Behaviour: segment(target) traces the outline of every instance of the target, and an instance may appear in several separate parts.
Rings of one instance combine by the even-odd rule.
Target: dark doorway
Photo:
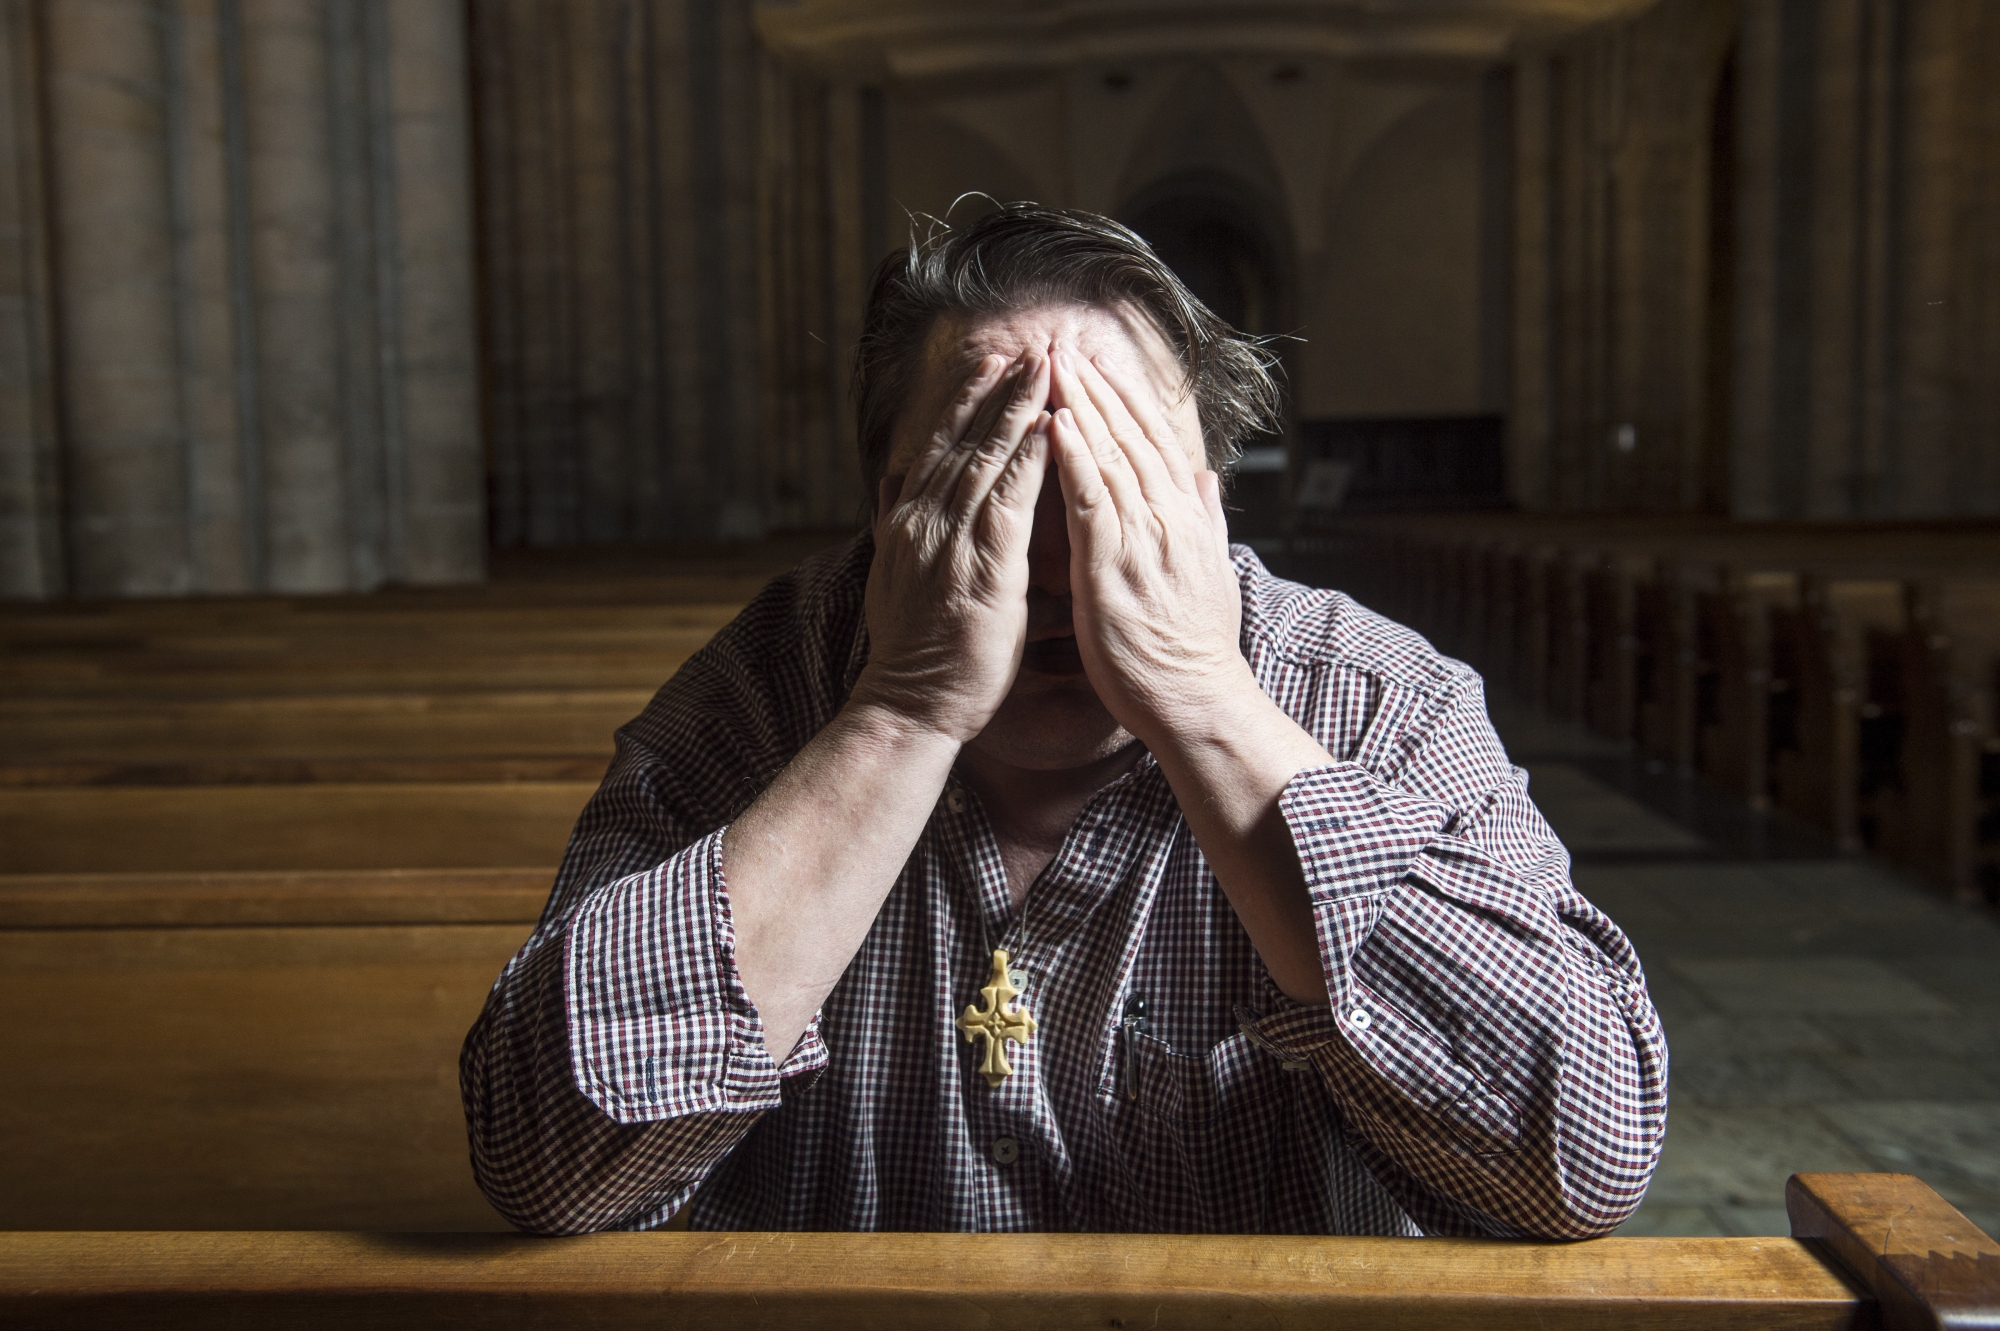
[[[1120,219],[1141,235],[1214,314],[1244,332],[1266,335],[1284,332],[1290,315],[1282,248],[1265,216],[1268,210],[1250,201],[1248,189],[1224,178],[1204,175],[1173,178],[1139,193],[1120,210]]]

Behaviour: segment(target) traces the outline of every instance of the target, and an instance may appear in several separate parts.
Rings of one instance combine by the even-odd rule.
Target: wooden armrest
[[[1818,1240],[1879,1303],[1884,1331],[2000,1327],[2000,1246],[1916,1176],[1886,1173],[1814,1173],[1793,1175],[1787,1183],[1787,1206],[1794,1237]]]

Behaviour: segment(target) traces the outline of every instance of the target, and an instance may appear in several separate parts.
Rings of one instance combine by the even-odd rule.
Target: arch
[[[1127,199],[1117,210],[1117,218],[1140,234],[1213,312],[1242,331],[1265,335],[1290,331],[1294,315],[1292,246],[1282,211],[1252,185],[1214,170],[1198,169],[1165,177]]]

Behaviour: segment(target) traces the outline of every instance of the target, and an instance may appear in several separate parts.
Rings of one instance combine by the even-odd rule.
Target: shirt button
[[[1357,1007],[1348,1013],[1348,1023],[1351,1028],[1357,1031],[1367,1031],[1372,1024],[1372,1016],[1366,1009]]]
[[[1014,1164],[1019,1157],[1020,1149],[1018,1141],[1011,1137],[1004,1136],[995,1139],[991,1144],[990,1155],[995,1164],[1004,1166]]]
[[[1024,970],[1014,969],[1009,972],[1008,979],[1010,984],[1018,991],[1025,993],[1028,985],[1028,975]]]
[[[965,801],[963,794],[955,789],[947,793],[945,802],[948,810],[954,814],[964,813]]]

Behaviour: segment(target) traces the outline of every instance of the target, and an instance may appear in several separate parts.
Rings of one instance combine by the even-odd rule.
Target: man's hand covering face
[[[951,402],[906,475],[885,477],[878,496],[874,561],[865,595],[871,659],[855,691],[963,745],[983,730],[1014,684],[1026,635],[1029,543],[1048,456],[1049,359],[1030,349],[1010,363],[998,355],[983,358]]]

